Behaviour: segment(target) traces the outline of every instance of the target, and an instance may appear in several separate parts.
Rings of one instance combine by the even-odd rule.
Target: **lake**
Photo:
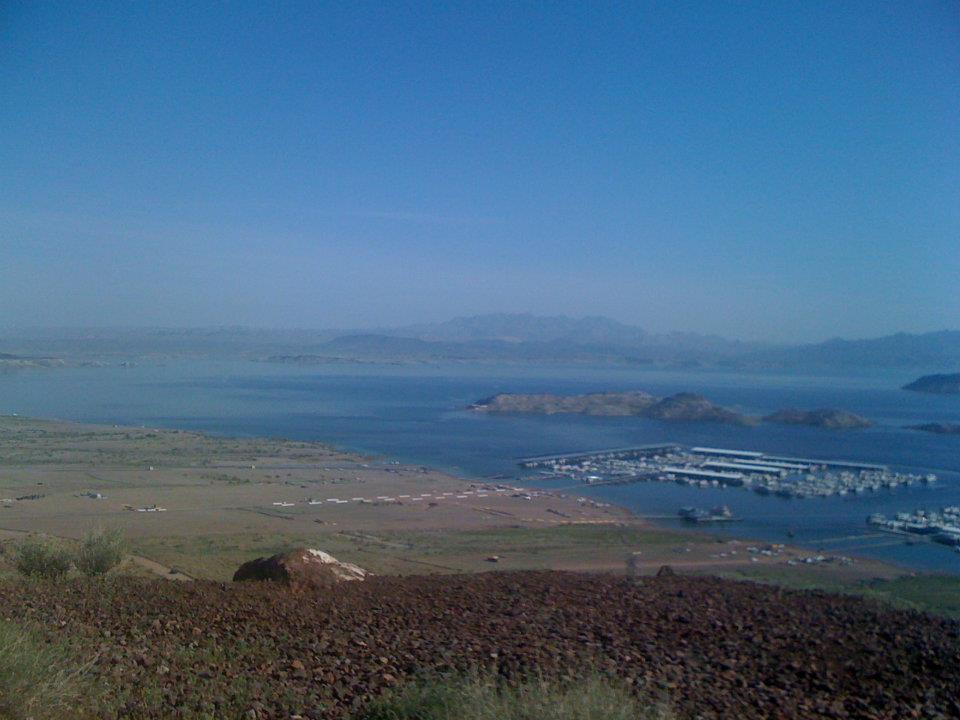
[[[960,421],[960,396],[930,396],[898,389],[916,374],[891,372],[833,375],[652,370],[632,367],[481,364],[397,365],[336,364],[306,367],[247,362],[179,361],[130,367],[70,368],[0,373],[0,412],[69,420],[195,429],[224,435],[271,436],[324,441],[340,447],[410,463],[430,465],[462,476],[519,475],[516,457],[661,442],[708,445],[795,455],[886,463],[897,469],[938,473],[939,483],[855,496],[800,500],[764,497],[738,489],[700,489],[657,483],[575,488],[577,493],[615,502],[669,526],[680,526],[674,516],[680,506],[728,504],[744,521],[709,532],[803,545],[833,553],[868,555],[916,568],[960,573],[960,555],[947,547],[904,543],[902,539],[869,531],[864,522],[870,512],[891,513],[960,504],[960,438],[903,430],[908,423]],[[573,393],[638,389],[661,395],[690,390],[746,414],[765,414],[781,408],[839,407],[868,417],[877,424],[867,430],[841,431],[772,425],[745,427],[700,423],[667,423],[644,419],[571,416],[490,416],[466,411],[469,403],[500,392]]]

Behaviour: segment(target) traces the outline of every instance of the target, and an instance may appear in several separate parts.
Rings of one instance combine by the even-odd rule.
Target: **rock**
[[[659,577],[672,576],[676,574],[670,565],[662,565],[658,570],[655,577]]]
[[[288,552],[260,558],[245,563],[238,568],[233,577],[233,581],[271,581],[278,582],[297,590],[311,590],[331,588],[344,582],[364,580],[370,573],[354,564],[341,562],[332,556],[320,550],[304,548],[298,548]]]

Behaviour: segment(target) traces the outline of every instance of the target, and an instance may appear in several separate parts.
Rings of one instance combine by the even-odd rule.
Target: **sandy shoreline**
[[[806,550],[735,540],[719,541],[706,533],[667,531],[623,508],[566,492],[519,487],[510,481],[461,479],[423,466],[404,465],[336,450],[324,444],[264,438],[222,438],[191,431],[84,424],[6,416],[0,419],[0,538],[12,539],[30,531],[77,539],[93,527],[121,527],[145,572],[177,568],[190,577],[228,579],[237,565],[248,558],[294,544],[315,545],[383,573],[465,572],[494,569],[558,569],[626,572],[628,563],[639,573],[654,572],[663,563],[701,573],[779,564],[799,573],[812,570],[794,565],[813,554]],[[892,577],[904,571],[876,561],[857,559],[851,566],[825,562],[814,570],[853,577]]]

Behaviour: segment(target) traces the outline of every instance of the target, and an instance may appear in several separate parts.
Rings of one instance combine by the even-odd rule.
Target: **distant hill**
[[[456,318],[442,323],[414,325],[397,328],[383,332],[390,335],[448,342],[498,341],[515,344],[530,343],[559,345],[564,343],[595,348],[618,349],[639,349],[693,351],[716,355],[735,355],[764,347],[759,344],[752,344],[711,335],[685,333],[652,334],[637,326],[625,324],[605,317],[595,316],[572,318],[565,316],[539,316],[527,313],[517,314],[491,314]]]
[[[908,384],[903,386],[903,389],[918,392],[922,392],[936,394],[956,394],[960,393],[960,373],[955,374],[937,374],[924,376]]]
[[[407,337],[415,337],[427,340],[453,342],[466,342],[482,340],[496,340],[514,343],[567,341],[579,344],[605,344],[631,346],[642,344],[648,340],[649,334],[641,328],[624,324],[604,317],[571,318],[566,316],[540,316],[525,314],[491,314],[456,318],[440,323],[414,325],[393,329],[390,334]]]
[[[325,353],[332,355],[368,357],[373,355],[386,357],[403,358],[430,359],[444,356],[453,350],[438,343],[433,343],[413,338],[397,337],[375,334],[352,334],[335,338],[321,346]]]
[[[921,334],[899,333],[874,339],[856,340],[832,339],[825,342],[758,352],[744,356],[740,359],[743,364],[805,368],[860,368],[883,367],[926,368],[948,368],[960,365],[960,331],[939,331]]]
[[[114,362],[138,359],[217,357],[290,362],[353,360],[415,362],[458,361],[547,362],[642,365],[676,368],[831,370],[857,370],[867,368],[900,368],[923,372],[947,371],[960,366],[960,331],[894,335],[866,340],[835,339],[820,343],[786,346],[765,345],[694,333],[651,333],[640,327],[601,317],[538,316],[527,314],[493,314],[454,318],[445,322],[368,330],[263,329],[239,327],[186,328],[78,328],[0,329],[0,345],[7,353],[31,357],[58,357],[70,362]]]

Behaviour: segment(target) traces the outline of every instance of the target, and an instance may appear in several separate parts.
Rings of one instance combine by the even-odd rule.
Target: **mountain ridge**
[[[165,357],[212,357],[269,360],[280,357],[314,356],[332,362],[343,360],[430,362],[447,360],[531,362],[583,362],[674,367],[712,367],[731,370],[857,370],[865,368],[901,368],[923,373],[954,371],[960,366],[960,330],[944,330],[920,334],[903,333],[858,340],[835,338],[823,342],[788,345],[765,344],[696,333],[651,333],[640,327],[600,316],[570,317],[562,315],[540,316],[529,313],[498,313],[453,318],[447,321],[378,329],[272,329],[225,326],[202,328],[79,328],[0,330],[0,350],[11,354],[85,360],[92,358]]]

